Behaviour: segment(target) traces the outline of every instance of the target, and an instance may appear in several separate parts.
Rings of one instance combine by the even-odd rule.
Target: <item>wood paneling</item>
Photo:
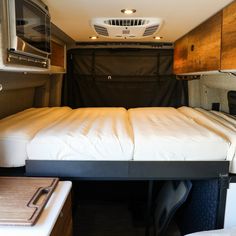
[[[222,35],[222,54],[221,69],[223,70],[232,69],[236,69],[236,1],[235,1],[223,10],[223,14]]]
[[[186,35],[175,42],[174,57],[174,73],[176,74],[180,74],[186,72],[188,69],[188,63],[187,65],[188,59],[188,36]]]
[[[222,15],[222,11],[221,11],[207,20],[197,27],[191,31],[181,39],[176,41],[175,46],[174,65],[174,69],[176,74],[206,71],[220,70],[221,44],[221,37]]]
[[[210,71],[215,70],[220,70],[221,42],[221,29],[222,15],[222,11],[221,11],[200,25],[188,34],[188,72]]]
[[[65,58],[64,45],[62,45],[54,41],[51,41],[52,52],[51,57],[51,65],[56,66],[63,67],[64,69],[64,62]]]
[[[72,224],[72,220],[71,203],[71,194],[69,194],[65,203],[58,218],[52,231],[50,235],[51,236],[72,236],[73,231]]]

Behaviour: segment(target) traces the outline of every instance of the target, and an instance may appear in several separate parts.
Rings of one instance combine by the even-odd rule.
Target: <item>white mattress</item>
[[[127,110],[123,108],[82,108],[73,110],[67,107],[62,108],[33,108],[16,114],[0,121],[0,167],[16,167],[25,165],[25,159],[40,160],[124,160],[147,161],[162,161],[169,160],[173,161],[182,160],[197,161],[206,160],[227,160],[231,161],[231,172],[236,174],[236,163],[234,163],[236,150],[236,122],[233,120],[228,120],[221,114],[184,107],[178,109],[172,108],[139,108]]]
[[[227,115],[221,112],[215,111],[208,111],[201,108],[194,108],[198,111],[202,113],[211,118],[212,118],[218,122],[231,129],[234,131],[236,131],[236,119],[234,119]]]
[[[236,229],[235,227],[231,229],[228,229],[217,230],[209,231],[205,231],[191,234],[185,235],[188,236],[235,236],[236,234]]]
[[[133,159],[139,161],[168,161],[187,160],[192,161],[199,160],[197,161],[218,160],[225,160],[227,155],[230,144],[226,137],[217,134],[211,130],[194,121],[193,119],[182,113],[177,109],[173,108],[139,108],[135,109],[131,109],[128,111],[134,134],[134,155]]]
[[[28,143],[34,136],[37,132],[39,130],[58,119],[71,110],[70,108],[66,107],[62,108],[32,108],[8,117],[4,119],[0,120],[0,167],[15,167],[24,166],[27,155],[26,150],[26,146]]]
[[[203,109],[199,108],[197,110],[212,118],[223,125],[224,126],[228,128],[225,132],[224,130],[224,134],[228,135],[230,137],[228,137],[231,143],[232,149],[234,149],[234,156],[232,160],[231,160],[229,156],[230,164],[230,172],[232,173],[236,173],[236,119],[231,116],[225,114],[221,112],[215,111],[207,111]],[[228,129],[232,130],[233,132],[228,133]]]
[[[234,121],[230,122],[223,118],[222,113],[211,112],[201,109],[194,109],[187,107],[182,107],[178,109],[179,111],[187,116],[192,119],[199,124],[211,130],[217,134],[218,135],[228,140],[230,144],[230,146],[228,149],[227,156],[226,160],[230,161],[230,172],[232,173],[236,173],[236,157],[235,159],[236,153],[236,130],[233,124]]]
[[[40,160],[44,159],[49,160],[131,160],[133,155],[133,138],[128,119],[128,115],[126,109],[122,108],[80,108],[73,111],[61,121],[44,129],[37,133],[30,143],[28,144],[27,149],[29,159]]]

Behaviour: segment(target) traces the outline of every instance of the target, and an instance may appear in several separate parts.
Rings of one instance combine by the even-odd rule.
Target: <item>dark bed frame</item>
[[[223,176],[228,176],[229,170],[229,161],[76,161],[54,160],[26,160],[26,175],[31,176],[53,176],[74,178],[80,180],[153,180],[166,180],[189,179],[201,179],[220,178]]]
[[[147,219],[146,236],[148,236],[151,216],[150,217],[153,189],[153,182],[156,180],[201,180],[218,179],[219,185],[219,201],[217,213],[217,219],[216,226],[218,229],[223,228],[224,224],[225,207],[226,201],[226,196],[230,178],[229,177],[229,161],[80,161],[48,160],[27,160],[26,165],[25,172],[27,176],[53,176],[60,177],[64,179],[77,180],[138,180],[136,181],[145,180],[149,182],[147,206]]]

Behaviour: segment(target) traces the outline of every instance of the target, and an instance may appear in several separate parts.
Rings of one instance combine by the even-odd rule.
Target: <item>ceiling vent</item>
[[[151,36],[152,35],[158,30],[159,26],[160,25],[152,25],[154,26],[147,27],[144,32],[143,36]]]
[[[149,21],[144,19],[108,19],[110,20],[105,20],[104,23],[108,25],[117,26],[139,26],[144,25],[149,23]]]
[[[91,21],[91,25],[95,31],[99,36],[107,37],[113,39],[138,39],[146,37],[149,37],[153,35],[159,31],[163,21],[159,18],[93,18]]]
[[[97,34],[104,36],[109,36],[108,33],[107,28],[97,25],[94,25],[94,28]]]

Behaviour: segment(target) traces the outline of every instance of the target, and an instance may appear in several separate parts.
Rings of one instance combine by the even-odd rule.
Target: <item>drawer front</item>
[[[51,233],[50,236],[72,236],[72,220],[71,203],[71,192],[68,196],[66,201],[57,220]]]

